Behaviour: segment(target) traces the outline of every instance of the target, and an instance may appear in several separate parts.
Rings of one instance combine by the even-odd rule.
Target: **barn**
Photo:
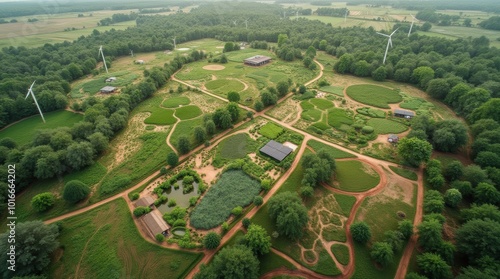
[[[270,140],[265,146],[260,149],[260,152],[273,158],[280,162],[285,158],[293,151],[290,147],[284,146],[284,145],[273,140]]]
[[[271,58],[266,56],[258,55],[251,57],[244,60],[244,64],[252,66],[260,66],[269,63],[271,60]]]
[[[101,87],[100,92],[103,93],[107,94],[115,92],[116,88],[117,87],[110,86],[106,86],[102,88]]]
[[[141,218],[148,230],[152,235],[154,239],[157,234],[161,234],[165,236],[169,234],[169,227],[159,214],[158,215],[157,211],[152,211]]]
[[[411,111],[401,110],[402,109],[397,109],[395,110],[394,111],[394,116],[399,117],[410,119],[414,117],[415,115],[415,113]]]
[[[140,207],[138,206],[144,207],[148,207],[153,208],[155,200],[153,197],[149,196],[146,196],[139,199],[135,202],[135,207]]]

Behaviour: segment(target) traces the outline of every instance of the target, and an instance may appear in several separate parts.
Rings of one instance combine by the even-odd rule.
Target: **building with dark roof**
[[[101,94],[102,93],[113,93],[116,89],[116,87],[110,86],[106,86],[100,89]]]
[[[157,211],[153,211],[141,217],[141,218],[148,230],[152,235],[153,239],[158,234],[168,235],[169,231],[169,227],[159,214],[158,215]]]
[[[260,149],[260,152],[269,156],[281,162],[281,161],[293,151],[292,149],[277,142],[273,140],[270,140],[265,146]]]
[[[271,60],[271,58],[266,56],[257,55],[252,57],[251,57],[244,60],[244,64],[254,66],[260,66],[269,63]]]
[[[388,142],[393,143],[397,143],[399,141],[399,137],[398,136],[393,134],[389,134],[388,138]]]
[[[152,207],[154,205],[155,199],[153,197],[149,196],[146,196],[139,199],[135,202],[135,207],[140,207],[138,206],[147,207]]]
[[[399,117],[405,118],[409,119],[414,117],[415,115],[415,113],[411,111],[401,110],[402,109],[398,109],[394,110],[394,116]]]

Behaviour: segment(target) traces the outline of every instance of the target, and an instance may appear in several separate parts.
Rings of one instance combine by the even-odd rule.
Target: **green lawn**
[[[378,118],[385,118],[386,116],[386,112],[381,110],[368,107],[363,107],[365,108],[360,108],[356,109],[357,112],[364,115],[371,117]]]
[[[353,192],[362,192],[370,189],[376,186],[380,181],[380,176],[370,166],[365,163],[355,160],[349,160],[347,161],[341,161],[337,162],[337,168],[335,172],[335,180],[334,187],[343,190]]]
[[[177,124],[174,131],[172,133],[170,140],[171,144],[175,146],[180,136],[187,136],[191,141],[191,148],[195,147],[196,145],[193,134],[193,128],[197,126],[202,126],[204,120],[200,117],[192,119],[182,121]]]
[[[145,124],[162,125],[169,125],[173,124],[178,121],[177,120],[173,115],[174,114],[174,110],[161,108],[162,107],[151,107],[147,109],[151,112],[151,115],[147,118],[144,121]]]
[[[209,90],[213,91],[217,91],[219,93],[226,93],[230,91],[241,92],[244,88],[244,84],[241,82],[237,80],[229,79],[216,79],[218,80],[213,80],[206,83],[205,82],[205,87]]]
[[[405,178],[415,181],[417,181],[418,177],[416,173],[414,171],[406,169],[396,167],[392,166],[389,166],[390,169],[397,174]]]
[[[334,196],[337,202],[341,208],[344,216],[349,217],[351,210],[353,206],[356,201],[356,199],[354,196],[339,194],[334,194]]]
[[[387,119],[373,118],[374,119],[369,119],[366,124],[374,128],[374,132],[378,134],[387,134],[391,133],[396,134],[401,133],[407,130],[408,128],[407,126],[401,123]]]
[[[379,86],[366,84],[360,85],[353,85],[348,87],[346,91],[347,95],[354,100],[364,104],[381,108],[390,108],[388,104],[393,103],[398,103],[402,101],[402,98],[398,92],[394,90]]]
[[[258,143],[250,138],[248,134],[244,133],[240,133],[227,138],[220,142],[217,148],[216,154],[212,164],[215,166],[222,166],[226,162],[231,160],[245,158],[248,153],[256,152],[257,147]]]
[[[166,108],[176,108],[182,105],[188,105],[190,102],[189,98],[183,96],[179,96],[179,97],[168,98],[162,102],[162,106]]]
[[[349,256],[349,252],[348,247],[342,244],[335,244],[331,246],[331,250],[334,255],[339,262],[344,265],[347,265],[349,262],[350,257]]]
[[[34,115],[19,122],[0,131],[0,137],[5,138],[9,137],[15,141],[20,146],[31,142],[38,129],[52,129],[60,127],[70,127],[83,119],[83,115],[63,110],[46,113],[44,113],[46,123],[43,122],[39,114]]]
[[[321,118],[322,111],[315,109],[307,109],[302,111],[301,116],[302,119],[314,122],[319,121]]]
[[[315,108],[313,104],[308,101],[310,100],[305,100],[300,103],[301,108],[304,110],[314,109]]]
[[[346,125],[350,125],[354,123],[352,117],[348,116],[348,115],[344,109],[338,108],[333,108],[328,111],[328,124],[333,127],[337,129],[341,128],[342,124]]]
[[[110,73],[103,73],[93,77],[89,79],[90,78],[83,79],[76,81],[72,84],[72,89],[69,95],[73,98],[81,98],[87,96],[91,96],[95,95],[100,92],[100,89],[106,86],[122,87],[132,83],[139,77],[139,75],[128,70],[123,70],[125,71],[121,71]],[[106,79],[111,76],[118,78],[114,82],[110,83],[105,82]]]
[[[175,117],[176,115],[179,119],[184,120],[191,119],[200,116],[202,113],[201,109],[199,107],[190,105],[191,106],[184,106],[176,109],[175,112]]]
[[[268,122],[259,129],[259,133],[264,136],[270,139],[275,139],[284,131],[283,128],[271,122]]]
[[[56,257],[49,269],[50,278],[93,278],[97,279],[120,278],[183,278],[202,257],[203,253],[198,253],[168,249],[146,242],[139,233],[127,205],[123,199],[119,199],[90,211],[62,221],[63,229],[59,238],[60,243],[64,248],[59,250],[55,253]]]
[[[314,140],[310,140],[307,142],[307,146],[308,145],[316,151],[316,152],[322,149],[331,155],[336,159],[349,158],[353,158],[357,157],[355,155],[338,149],[329,145],[327,145],[318,141]]]
[[[343,87],[333,86],[326,86],[319,88],[319,90],[325,92],[333,94],[339,96],[344,97],[344,93],[343,92],[344,88]]]
[[[311,103],[319,109],[322,110],[324,110],[335,107],[334,106],[334,104],[330,101],[325,99],[317,98],[313,98],[309,100]]]

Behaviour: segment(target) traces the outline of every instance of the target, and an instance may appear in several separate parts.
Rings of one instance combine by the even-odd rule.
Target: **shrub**
[[[245,217],[242,221],[242,224],[245,229],[247,229],[250,225],[251,223],[250,219],[246,218]]]
[[[162,243],[165,239],[164,235],[160,233],[161,234],[157,234],[155,237],[157,241],[161,243],[161,241]]]
[[[160,195],[158,199],[156,201],[155,199],[154,205],[157,207],[161,205],[162,204],[166,203],[168,199],[168,197],[163,195]]]
[[[255,196],[253,202],[256,206],[258,206],[262,205],[263,201],[263,198],[260,196]]]
[[[190,207],[191,206],[195,206],[198,200],[199,196],[193,196],[195,197],[191,197],[189,200]]]
[[[160,172],[161,175],[163,175],[167,174],[168,170],[164,167],[161,167]]]
[[[133,201],[137,200],[140,196],[140,194],[136,192],[134,192],[133,194],[132,192],[131,199]]]
[[[362,127],[362,133],[365,134],[370,134],[374,132],[374,128],[370,126],[366,126]]]
[[[393,250],[391,245],[389,243],[383,242],[375,242],[370,253],[372,259],[377,262],[383,266],[387,266],[389,264],[393,262],[394,256]]]
[[[451,188],[453,189],[449,189],[445,192],[444,199],[445,202],[448,206],[453,207],[457,207],[459,203],[460,203],[462,199],[462,195],[459,190],[455,189]]]
[[[187,175],[185,177],[184,175],[183,181],[183,185],[185,185],[192,184],[195,180],[193,176]]]
[[[186,227],[186,221],[182,219],[178,219],[173,223],[173,227]]]
[[[264,191],[268,191],[271,187],[271,181],[268,179],[263,179],[261,182],[261,187]]]
[[[356,222],[352,224],[350,228],[353,239],[358,242],[362,244],[365,244],[371,237],[371,231],[367,223],[362,221],[360,222]]]
[[[398,223],[398,229],[403,235],[406,239],[409,239],[413,234],[413,223],[409,220],[403,220]]]
[[[170,199],[167,204],[168,207],[172,207],[176,206],[176,203],[175,199]]]
[[[231,212],[233,215],[237,216],[241,215],[243,210],[241,206],[238,206],[234,208],[233,209]]]
[[[184,218],[186,215],[186,209],[184,208],[179,207],[175,207],[172,211],[163,215],[163,219],[170,225],[171,225],[172,227],[176,220],[180,219],[184,219]]]
[[[462,197],[471,197],[473,193],[473,191],[472,184],[468,181],[463,181],[455,180],[457,181],[453,181],[450,186],[453,188],[459,190],[462,195]]]
[[[90,189],[87,185],[80,181],[76,180],[72,180],[67,183],[66,184],[64,188],[63,197],[65,200],[71,203],[76,203],[84,199],[89,195],[90,191]]]
[[[223,222],[221,226],[222,229],[224,233],[228,231],[229,229],[229,224],[227,222]]]
[[[45,192],[37,195],[32,198],[31,203],[32,207],[38,212],[42,212],[47,210],[53,206],[55,202],[55,198],[53,194],[49,192]]]
[[[205,236],[203,242],[205,248],[208,249],[215,249],[220,245],[220,241],[221,239],[220,235],[214,232],[210,232],[206,235]]]
[[[166,160],[168,165],[172,166],[170,167],[175,167],[178,163],[179,158],[177,154],[173,151],[167,154],[167,158]]]
[[[139,217],[150,212],[151,210],[151,208],[149,207],[144,207],[140,206],[136,208],[135,208],[133,212],[134,216]]]

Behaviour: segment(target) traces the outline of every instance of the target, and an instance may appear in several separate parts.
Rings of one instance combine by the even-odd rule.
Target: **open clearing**
[[[219,71],[225,69],[225,67],[221,65],[206,65],[208,66],[204,66],[203,69],[208,70],[215,71]]]
[[[347,95],[354,100],[361,103],[381,108],[389,109],[389,104],[402,102],[402,98],[397,91],[380,86],[364,84],[359,85],[355,85],[349,86],[346,90]]]
[[[360,161],[354,160],[350,160],[346,161],[337,161],[337,168],[335,172],[335,182],[333,182],[333,187],[343,190],[353,192],[362,192],[370,189],[376,186],[380,181],[380,177],[376,171],[372,167],[365,163]]]

